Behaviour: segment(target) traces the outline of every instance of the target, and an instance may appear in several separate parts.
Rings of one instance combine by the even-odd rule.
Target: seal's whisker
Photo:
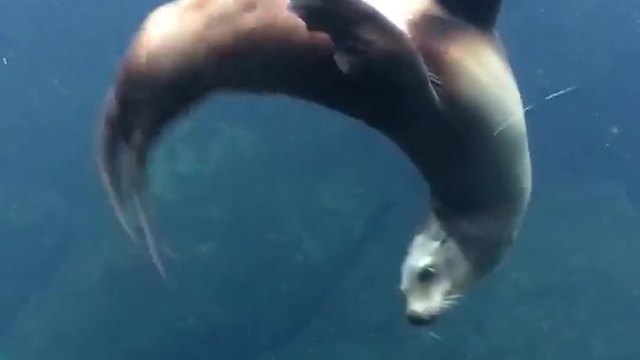
[[[461,295],[451,295],[443,298],[442,303],[441,301],[440,309],[443,310],[447,309],[458,304],[457,298],[458,299],[462,297]]]
[[[443,301],[440,305],[440,310],[444,310],[449,308],[455,305],[455,302],[453,302]]]
[[[458,303],[457,301],[453,300],[444,300],[443,302],[447,304],[449,306],[457,305]]]

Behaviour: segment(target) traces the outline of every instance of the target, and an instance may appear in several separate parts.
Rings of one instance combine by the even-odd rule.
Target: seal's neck
[[[520,223],[520,217],[515,217],[511,214],[495,213],[467,214],[463,215],[454,213],[435,203],[423,233],[436,234],[448,241],[454,241],[472,269],[475,278],[480,278],[493,270],[498,264],[507,250],[512,246]]]

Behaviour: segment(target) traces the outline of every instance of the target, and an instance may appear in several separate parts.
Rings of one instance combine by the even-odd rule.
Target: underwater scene
[[[291,6],[283,0],[196,0],[156,1],[0,0],[0,296],[0,360],[410,360],[640,360],[640,2],[636,0],[483,0],[365,0],[376,8],[359,13],[363,0],[291,0],[300,19],[330,34],[297,53],[294,31],[272,36],[270,22]],[[435,9],[430,20],[405,29],[384,21],[402,18],[407,9]],[[498,117],[502,105],[523,110],[484,138],[481,125]],[[412,127],[425,111],[429,119],[462,121],[453,136],[436,123]],[[132,232],[118,217],[117,203],[122,198],[132,201],[126,216],[139,218]],[[220,88],[243,89],[209,94],[213,76],[201,66],[220,67]],[[204,48],[214,43],[234,50],[212,60]],[[283,58],[318,70],[316,77],[302,67],[272,66]],[[117,159],[110,141],[120,141],[124,155]],[[334,41],[336,53],[324,53],[323,41]],[[204,29],[216,29],[213,38]]]

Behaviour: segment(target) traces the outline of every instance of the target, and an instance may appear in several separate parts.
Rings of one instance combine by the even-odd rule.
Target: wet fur
[[[142,238],[154,263],[162,275],[166,274],[149,222],[144,199],[149,152],[164,132],[191,108],[206,97],[225,92],[247,92],[285,95],[317,103],[350,116],[382,131],[394,131],[419,113],[425,98],[420,94],[432,92],[416,54],[407,50],[408,41],[397,35],[389,37],[389,31],[368,32],[364,21],[359,34],[370,34],[370,42],[359,55],[364,59],[357,72],[347,75],[338,68],[334,59],[335,45],[326,34],[309,30],[300,17],[289,10],[287,2],[280,0],[178,0],[159,7],[150,14],[134,37],[119,70],[116,81],[109,92],[100,122],[98,154],[101,177],[119,221],[131,239]],[[131,225],[125,212],[131,212],[135,219]]]
[[[348,7],[352,17],[365,16],[371,10],[361,9],[372,6],[383,11],[392,11],[389,18],[410,40],[412,48],[419,53],[435,93],[436,105],[422,112],[423,117],[403,124],[402,131],[386,131],[386,135],[393,139],[412,160],[430,186],[431,208],[424,226],[419,230],[410,247],[402,267],[401,289],[406,295],[408,316],[429,319],[439,314],[499,264],[515,240],[528,205],[531,188],[531,167],[523,108],[518,87],[504,51],[494,27],[501,4],[499,0],[474,1],[470,0],[399,0],[390,5],[379,0],[306,0],[306,4],[333,9],[331,15],[324,13],[321,19],[331,19]],[[327,31],[338,44],[345,38],[335,31],[333,22],[327,20],[318,28]],[[433,104],[424,93],[424,104]],[[366,37],[361,37],[360,45],[366,42]],[[353,48],[354,39],[349,39],[349,43]]]
[[[403,265],[402,289],[408,298],[408,311],[413,311],[411,302],[430,302],[417,311],[419,316],[437,315],[498,264],[515,239],[528,204],[532,180],[522,103],[512,72],[493,28],[501,1],[487,0],[480,9],[470,0],[429,0],[399,28],[359,0],[294,0],[291,9],[281,0],[180,0],[152,14],[132,43],[108,102],[102,120],[100,164],[104,180],[121,219],[126,201],[132,202],[153,260],[164,274],[142,202],[148,153],[163,131],[205,96],[227,91],[283,94],[318,103],[360,120],[384,133],[404,151],[431,186],[431,208],[426,222],[413,241]],[[429,266],[442,273],[417,287],[416,274]],[[335,54],[343,55],[348,67],[337,67]],[[174,26],[182,18],[189,26]]]
[[[427,151],[422,159],[424,174],[430,185],[432,201],[430,219],[419,235],[442,231],[443,237],[434,251],[423,256],[437,255],[440,250],[468,271],[463,276],[457,271],[443,269],[442,273],[454,279],[449,288],[441,291],[440,305],[448,303],[447,299],[465,294],[471,286],[495,269],[515,241],[528,205],[531,189],[531,167],[523,105],[518,88],[503,48],[494,27],[500,5],[499,1],[484,2],[485,9],[476,9],[479,2],[442,0],[440,9],[417,16],[408,24],[409,34],[433,75],[438,81],[443,112],[439,119],[449,124],[448,136],[433,137],[428,140],[442,151],[432,159]],[[437,316],[441,311],[436,307],[433,312],[423,312],[423,316]],[[463,11],[463,3],[469,4],[469,9]],[[407,296],[409,309],[412,301],[411,296]],[[410,249],[406,263],[412,254]]]

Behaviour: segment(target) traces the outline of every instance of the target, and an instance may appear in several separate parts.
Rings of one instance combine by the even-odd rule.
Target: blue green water
[[[537,104],[527,115],[534,169],[534,194],[521,236],[502,266],[429,330],[410,328],[403,316],[403,300],[398,289],[400,263],[416,225],[427,208],[425,186],[408,160],[380,134],[321,107],[281,98],[231,97],[201,107],[169,135],[153,158],[152,202],[170,279],[163,284],[141,248],[130,244],[117,226],[98,181],[93,155],[95,123],[105,91],[135,28],[158,1],[0,0],[0,223],[0,360],[341,359],[408,359],[631,360],[640,357],[640,284],[640,163],[638,95],[640,91],[640,4],[635,0],[526,1],[506,0],[499,27],[526,104]],[[544,102],[546,96],[573,86],[577,89]]]

